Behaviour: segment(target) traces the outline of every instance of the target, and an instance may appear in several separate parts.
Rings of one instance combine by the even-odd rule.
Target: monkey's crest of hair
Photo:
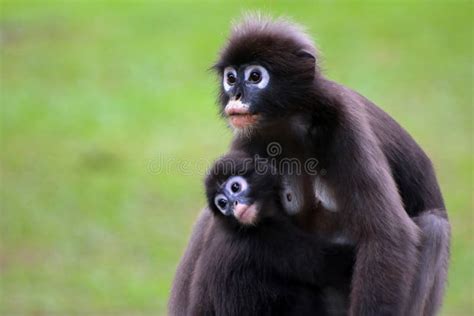
[[[253,13],[246,13],[240,21],[233,23],[230,37],[231,39],[250,36],[261,36],[276,37],[293,41],[303,49],[314,56],[317,56],[317,50],[311,37],[306,32],[305,28],[301,25],[291,21],[288,17],[281,17],[274,19],[259,12],[255,12]]]
[[[304,27],[296,23],[285,17],[273,18],[257,12],[243,14],[242,18],[233,22],[230,34],[227,43],[221,51],[221,57],[219,62],[214,65],[214,69],[221,71],[223,67],[228,66],[224,63],[231,61],[237,64],[253,61],[251,60],[243,60],[242,57],[260,59],[267,59],[271,56],[278,60],[277,56],[281,53],[286,55],[291,53],[300,56],[304,55],[311,58],[314,63],[318,60],[318,51],[312,39],[306,32]]]

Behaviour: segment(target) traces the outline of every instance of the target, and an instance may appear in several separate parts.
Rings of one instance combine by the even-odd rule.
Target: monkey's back
[[[342,103],[349,106],[359,107],[362,105],[365,109],[367,120],[387,159],[393,176],[395,180],[406,210],[411,217],[416,216],[421,212],[428,209],[439,209],[444,210],[445,206],[432,163],[428,156],[406,130],[402,127],[388,114],[365,97],[350,89],[334,82],[328,81],[335,89],[335,91],[340,91],[347,101]]]
[[[417,216],[419,213],[428,209],[445,209],[444,203],[432,163],[427,155],[405,129],[400,126],[397,122],[381,109],[366,99],[367,110],[371,118],[372,129],[381,143],[381,147],[387,159],[401,196],[407,213],[411,216]]]

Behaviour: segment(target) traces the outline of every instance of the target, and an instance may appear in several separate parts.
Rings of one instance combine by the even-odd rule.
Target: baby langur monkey
[[[347,301],[339,307],[340,313],[334,310],[327,301],[324,294],[327,288],[345,287],[349,282],[351,275],[353,253],[350,248],[344,247],[337,249],[332,245],[328,246],[314,235],[299,228],[288,213],[284,211],[281,201],[281,180],[275,169],[269,163],[267,169],[259,167],[257,172],[253,159],[241,152],[232,152],[217,161],[211,169],[205,183],[208,203],[213,215],[203,240],[202,251],[196,263],[189,291],[190,295],[190,304],[185,312],[189,315],[344,315],[347,311]]]

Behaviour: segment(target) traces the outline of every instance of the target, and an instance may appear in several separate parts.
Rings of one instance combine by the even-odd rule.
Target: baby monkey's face
[[[228,154],[216,161],[209,171],[205,180],[206,194],[208,205],[215,215],[227,219],[232,223],[245,226],[257,226],[262,222],[279,218],[284,212],[281,205],[280,198],[280,177],[274,168],[270,164],[266,165],[259,165],[260,169],[255,169],[255,161],[245,153],[236,151]]]
[[[214,204],[220,212],[226,216],[233,216],[239,222],[244,225],[255,225],[258,219],[258,215],[260,211],[259,204],[251,195],[251,188],[247,180],[241,176],[232,176],[225,181],[217,192],[213,200]]]

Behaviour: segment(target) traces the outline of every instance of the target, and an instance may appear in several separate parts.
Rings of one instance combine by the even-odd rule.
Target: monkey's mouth
[[[256,219],[257,215],[257,210],[255,204],[250,205],[242,204],[237,204],[235,207],[234,211],[234,215],[238,221],[242,223],[243,224],[249,225],[254,223]]]
[[[257,122],[258,115],[254,114],[235,114],[229,116],[230,123],[233,127],[238,128],[243,128],[252,125]]]
[[[258,114],[252,114],[247,111],[248,110],[240,109],[229,109],[226,113],[229,119],[231,125],[236,128],[243,128],[252,125],[256,123],[258,119]]]
[[[230,100],[228,104],[226,105],[225,109],[225,113],[229,119],[231,125],[235,128],[244,128],[248,126],[252,125],[256,123],[259,115],[250,113],[249,109],[249,105],[247,103],[243,103],[239,100]]]

